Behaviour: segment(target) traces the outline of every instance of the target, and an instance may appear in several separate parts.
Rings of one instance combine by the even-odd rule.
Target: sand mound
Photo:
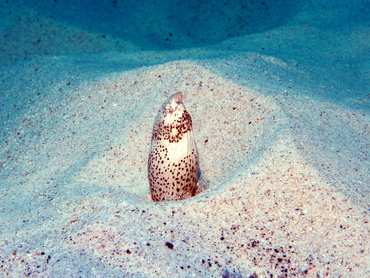
[[[58,62],[71,67],[56,68],[53,59],[34,61],[30,67],[23,66],[23,72],[11,67],[5,68],[2,82],[8,84],[2,96],[2,133],[0,202],[4,204],[1,209],[1,272],[5,275],[81,276],[174,277],[221,277],[225,270],[247,277],[251,275],[288,277],[335,276],[345,275],[364,277],[369,269],[369,252],[365,245],[369,235],[368,201],[369,167],[368,158],[369,118],[365,113],[307,96],[301,88],[289,90],[285,83],[264,83],[263,91],[237,82],[238,67],[229,71],[230,78],[216,72],[222,69],[217,62],[183,60],[96,76],[94,72],[74,68],[70,57],[58,58]],[[168,96],[179,90],[185,95],[185,104],[193,119],[194,133],[200,156],[202,186],[195,197],[177,202],[154,203],[150,200],[146,169],[152,126],[157,111]],[[271,66],[278,65],[282,73],[290,74],[286,64],[270,58]],[[250,77],[258,83],[261,76],[253,73]],[[259,60],[249,68],[259,67]],[[248,59],[254,59],[255,54],[248,54]],[[245,66],[240,72],[249,72]]]

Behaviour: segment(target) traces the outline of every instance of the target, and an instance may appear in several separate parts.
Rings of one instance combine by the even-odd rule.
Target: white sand
[[[316,26],[305,26],[302,22],[314,23],[318,15],[306,6],[289,24],[262,33],[235,38],[207,48],[160,52],[109,52],[38,57],[1,67],[0,80],[2,85],[1,102],[0,243],[0,277],[221,277],[225,270],[246,277],[253,275],[260,277],[366,277],[370,276],[369,231],[370,196],[369,157],[370,121],[369,68],[367,26],[354,22],[341,32],[339,27],[324,31]],[[184,103],[193,119],[194,133],[199,153],[202,177],[201,188],[196,196],[185,201],[156,203],[150,201],[146,168],[153,122],[158,110],[167,97],[178,90],[186,96]],[[337,11],[346,11],[346,5],[338,5]],[[284,50],[276,51],[277,45],[284,45]]]

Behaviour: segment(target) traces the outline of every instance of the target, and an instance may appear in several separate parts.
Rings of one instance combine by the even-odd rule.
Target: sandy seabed
[[[38,57],[0,67],[1,96],[0,227],[0,276],[5,277],[366,277],[370,275],[369,233],[370,183],[369,143],[370,133],[369,108],[370,98],[368,88],[349,82],[348,67],[340,68],[327,47],[318,57],[302,46],[295,60],[238,49],[254,40],[263,41],[259,35],[231,39],[211,47],[160,52],[146,51],[128,53],[109,52]],[[200,157],[201,179],[197,195],[184,201],[155,203],[150,200],[147,176],[147,163],[153,122],[159,108],[176,91],[185,95],[184,103],[193,120],[194,134]],[[269,36],[291,34],[292,28],[270,31]],[[362,64],[358,77],[364,77],[368,69]],[[306,25],[295,33],[306,37]],[[316,62],[326,57],[326,67],[318,66]],[[360,43],[353,50],[363,54]],[[315,32],[317,42],[308,42],[316,46],[321,37]],[[351,40],[360,42],[360,32]],[[300,60],[309,61],[302,67]]]

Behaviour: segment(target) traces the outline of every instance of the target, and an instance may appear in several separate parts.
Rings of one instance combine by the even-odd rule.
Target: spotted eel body
[[[194,140],[192,128],[192,120],[190,115],[186,110],[182,100],[182,94],[179,92],[172,96],[162,107],[158,114],[154,124],[151,145],[148,162],[148,175],[152,199],[157,202],[166,201],[173,201],[185,199],[194,195],[195,190],[198,179],[198,155]]]

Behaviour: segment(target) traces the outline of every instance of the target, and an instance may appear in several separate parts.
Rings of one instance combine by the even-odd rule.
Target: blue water
[[[92,1],[58,1],[21,1],[4,3],[0,12],[3,37],[3,52],[0,56],[0,64],[9,64],[16,60],[29,59],[36,55],[53,54],[117,51],[125,53],[138,53],[142,51],[162,51],[186,49],[190,47],[203,47],[211,51],[202,53],[200,57],[190,53],[169,54],[165,52],[154,62],[130,61],[133,68],[178,59],[208,59],[243,52],[254,52],[278,58],[302,71],[340,83],[338,94],[329,97],[345,98],[352,97],[369,99],[368,90],[370,88],[369,67],[370,56],[368,35],[370,18],[370,6],[367,0],[347,1],[285,1],[281,0],[269,1],[163,1],[122,1],[118,0]],[[243,41],[232,43],[232,39],[243,37]],[[115,70],[114,65],[107,64],[105,68]],[[228,39],[230,43],[216,45]],[[104,42],[109,39],[109,43]]]

